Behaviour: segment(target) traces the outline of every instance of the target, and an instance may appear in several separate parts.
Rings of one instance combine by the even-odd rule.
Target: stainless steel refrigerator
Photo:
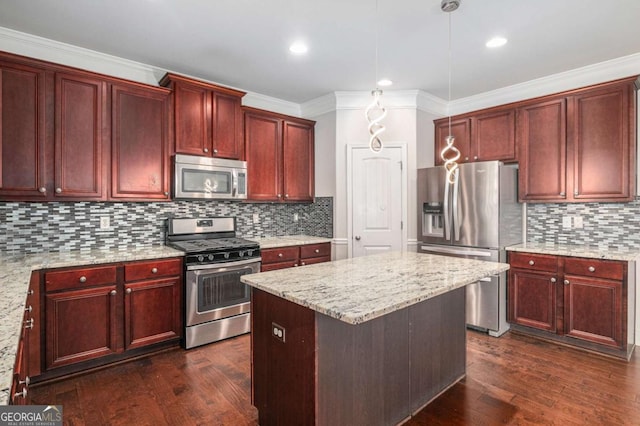
[[[461,164],[455,184],[448,184],[444,166],[421,169],[417,173],[418,207],[418,252],[494,261],[506,261],[506,246],[522,242],[522,205],[518,203],[517,190],[517,166],[491,161]],[[507,299],[506,290],[506,272],[496,277],[487,278],[467,286],[466,313],[468,326],[486,331],[493,336],[499,336],[510,328],[506,320]]]

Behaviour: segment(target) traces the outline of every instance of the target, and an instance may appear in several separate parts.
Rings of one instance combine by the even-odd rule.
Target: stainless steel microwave
[[[174,199],[247,199],[247,166],[245,161],[213,158],[176,154],[175,158],[174,181]]]

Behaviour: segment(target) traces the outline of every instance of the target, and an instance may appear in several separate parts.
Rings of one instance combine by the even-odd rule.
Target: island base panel
[[[259,290],[253,289],[252,370],[253,403],[259,410],[259,421],[262,426],[279,424],[316,425],[394,425],[402,422],[464,376],[466,359],[465,308],[465,289],[461,288],[358,325],[352,325],[319,313]],[[285,329],[284,343],[273,334],[273,323]]]

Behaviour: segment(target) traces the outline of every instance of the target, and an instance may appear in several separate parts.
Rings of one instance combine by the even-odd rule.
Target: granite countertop
[[[527,242],[520,244],[506,247],[506,251],[513,251],[552,255],[563,256],[588,258],[627,261],[634,261],[640,259],[640,250],[629,249],[611,248],[603,246],[581,245],[562,244],[552,243]]]
[[[263,238],[247,238],[258,243],[259,243],[261,249],[275,248],[280,247],[324,243],[328,243],[332,241],[331,238],[318,237],[303,235],[295,235],[293,236],[267,237]]]
[[[482,278],[500,273],[509,269],[508,264],[410,252],[394,252],[360,257],[241,276],[241,280],[251,286],[329,316],[351,324],[359,324],[398,310],[477,281]]]
[[[162,245],[140,248],[136,248],[105,250],[95,250],[83,252],[44,253],[25,256],[0,256],[0,287],[3,291],[0,305],[0,404],[7,404],[9,395],[18,343],[22,328],[22,323],[27,292],[32,271],[44,269],[120,262],[184,256],[183,252]]]

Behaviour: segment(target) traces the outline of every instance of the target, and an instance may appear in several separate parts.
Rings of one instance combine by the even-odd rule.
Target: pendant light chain
[[[370,135],[369,142],[369,147],[372,152],[377,153],[381,151],[383,147],[381,139],[379,137],[380,134],[385,131],[385,126],[381,122],[385,117],[387,113],[386,109],[383,107],[380,98],[384,92],[378,88],[378,0],[376,0],[375,19],[374,25],[375,27],[375,89],[371,93],[374,99],[367,107],[365,111],[365,116],[368,122],[368,130]]]

